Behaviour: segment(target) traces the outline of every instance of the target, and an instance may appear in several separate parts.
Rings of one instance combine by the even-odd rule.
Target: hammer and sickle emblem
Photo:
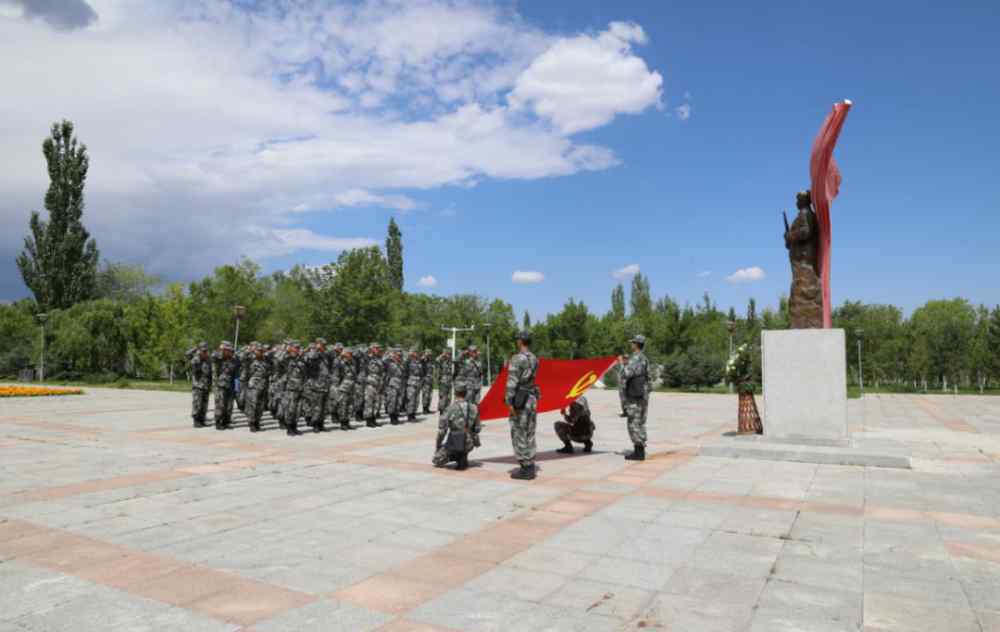
[[[575,399],[581,395],[591,386],[597,381],[598,377],[596,373],[592,370],[580,378],[566,396],[565,399]]]

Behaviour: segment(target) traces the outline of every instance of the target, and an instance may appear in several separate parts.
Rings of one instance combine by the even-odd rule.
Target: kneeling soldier
[[[435,467],[444,467],[450,462],[455,461],[457,470],[465,470],[468,466],[468,454],[481,443],[479,437],[481,427],[478,406],[466,401],[466,389],[463,384],[455,387],[455,400],[444,413],[440,415],[439,428],[436,443],[436,451],[432,461]]]
[[[564,420],[555,423],[554,427],[555,433],[565,445],[556,452],[567,454],[574,454],[574,449],[571,442],[584,443],[584,452],[591,453],[593,445],[592,441],[595,425],[592,420],[588,402],[585,397],[581,396],[569,406],[568,413],[566,409],[561,410]]]

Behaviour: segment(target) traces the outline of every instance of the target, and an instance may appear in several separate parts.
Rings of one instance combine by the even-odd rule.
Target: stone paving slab
[[[174,393],[90,389],[80,397],[0,401],[0,632],[99,629],[271,632],[318,630],[441,632],[468,630],[882,631],[1000,629],[1000,397],[873,395],[849,402],[849,420],[858,450],[912,456],[910,470],[860,463],[760,460],[711,451],[736,427],[737,398],[723,395],[654,394],[650,405],[648,461],[633,464],[621,458],[629,443],[614,391],[588,393],[598,427],[593,454],[557,455],[552,413],[539,418],[539,479],[515,482],[507,422],[488,422],[468,472],[430,468],[437,418],[416,423],[287,437],[268,419],[265,432],[250,434],[240,416],[230,432],[190,428],[188,396]]]

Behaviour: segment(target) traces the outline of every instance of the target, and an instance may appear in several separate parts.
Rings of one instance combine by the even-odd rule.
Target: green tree
[[[626,315],[625,296],[623,285],[620,283],[612,290],[611,301],[611,313],[613,317],[619,320],[624,320]]]
[[[147,274],[142,264],[132,264],[106,261],[96,275],[94,294],[96,298],[106,298],[129,301],[136,300],[145,296],[158,287],[162,282],[159,277]]]
[[[390,292],[392,288],[387,261],[378,247],[371,247],[342,252],[338,258],[332,280],[327,287],[320,290],[320,294],[327,296],[323,302],[330,310],[332,326],[326,333],[346,342],[365,343],[374,340],[384,340],[389,332],[392,316],[393,299]]]
[[[29,367],[37,360],[40,343],[40,326],[35,321],[32,314],[34,306],[30,301],[26,300],[11,304],[0,304],[0,375],[13,378],[19,370]]]
[[[991,311],[990,316],[987,335],[987,347],[991,358],[990,367],[990,371],[994,380],[1000,381],[1000,304]]]
[[[190,309],[193,331],[199,339],[203,339],[214,345],[223,340],[233,340],[235,322],[233,312],[233,307],[239,305],[246,308],[246,314],[240,325],[240,339],[246,341],[257,337],[257,327],[269,317],[273,305],[270,283],[259,277],[260,267],[249,259],[245,259],[236,265],[227,265],[216,268],[211,276],[190,285]]]
[[[37,211],[32,211],[29,225],[32,234],[25,238],[24,249],[17,259],[17,264],[25,284],[33,293],[40,311],[65,308],[93,296],[99,255],[96,244],[82,223],[84,204],[84,189],[89,163],[86,146],[77,142],[71,122],[65,120],[52,126],[51,136],[43,142],[42,149],[47,165],[50,182],[43,204],[50,215],[48,221],[43,221]]]
[[[637,273],[632,279],[630,299],[631,309],[631,316],[641,319],[652,311],[653,306],[649,281],[641,273]]]
[[[523,316],[522,325],[525,330],[530,330],[532,325],[531,318],[529,312],[525,309]]]
[[[974,334],[976,315],[975,309],[964,299],[958,298],[950,300],[934,300],[915,310],[911,317],[912,330],[915,342],[925,342],[929,354],[930,366],[940,378],[940,384],[943,390],[959,382],[964,371],[968,369],[967,363],[972,339]]]
[[[389,279],[390,285],[398,291],[402,291],[404,286],[403,249],[402,238],[402,234],[393,217],[391,218],[388,227],[388,232],[386,240],[386,255],[389,272]]]

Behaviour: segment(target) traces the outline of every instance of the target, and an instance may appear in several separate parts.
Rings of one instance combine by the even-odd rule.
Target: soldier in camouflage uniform
[[[412,422],[417,420],[416,414],[418,409],[420,394],[423,382],[423,364],[416,349],[412,349],[409,354],[409,358],[406,364],[406,375],[407,379],[406,388],[406,405],[407,419]]]
[[[584,443],[584,452],[591,453],[593,445],[592,440],[595,427],[586,397],[582,396],[570,404],[569,408],[561,411],[563,421],[554,422],[554,431],[565,446],[555,451],[569,455],[575,453],[571,442]]]
[[[271,383],[269,389],[269,409],[273,417],[277,419],[281,428],[285,427],[281,408],[284,398],[284,390],[287,373],[289,339],[285,341],[272,351],[272,369],[273,373]]]
[[[226,430],[231,424],[235,382],[240,368],[239,360],[235,357],[233,347],[231,343],[224,341],[220,346],[218,351],[212,355],[213,379],[213,393],[215,413],[214,419],[216,430]]]
[[[271,363],[262,347],[255,345],[253,358],[247,363],[247,380],[242,386],[245,391],[245,412],[248,418],[248,424],[251,432],[256,432],[260,430],[260,422],[265,408],[268,391],[268,383],[271,370]]]
[[[421,359],[424,373],[422,380],[422,401],[424,414],[431,414],[432,395],[434,386],[434,362],[433,355],[430,349],[425,349]]]
[[[353,400],[357,381],[356,363],[354,359],[354,348],[345,348],[342,355],[340,366],[340,388],[338,396],[338,417],[342,430],[350,430],[352,427],[350,422],[354,414]]]
[[[238,391],[236,395],[236,405],[241,412],[245,412],[245,406],[246,384],[249,377],[249,367],[255,356],[255,350],[258,345],[258,341],[252,341],[246,346],[240,349],[235,353],[240,363]]]
[[[369,345],[367,363],[366,380],[364,392],[364,416],[367,427],[378,427],[377,419],[378,413],[379,390],[383,382],[383,374],[384,368],[381,348],[378,343],[374,342]]]
[[[625,386],[624,367],[620,362],[616,367],[617,388],[619,397],[621,411],[620,416],[623,417],[627,417],[626,408]]]
[[[468,348],[461,361],[458,368],[459,376],[456,382],[460,381],[466,386],[467,392],[467,400],[472,403],[478,405],[480,401],[483,371],[481,362],[479,360],[479,353],[477,347],[473,345]]]
[[[404,388],[403,377],[403,365],[401,355],[398,349],[393,349],[390,355],[388,364],[386,365],[387,385],[385,396],[385,403],[390,421],[391,425],[396,425],[400,424],[399,416],[400,390]]]
[[[619,364],[622,368],[622,375],[626,385],[626,411],[628,415],[627,425],[630,438],[634,445],[634,451],[625,455],[626,460],[645,460],[645,445],[647,441],[646,424],[649,396],[651,385],[649,363],[643,351],[645,342],[644,336],[638,335],[631,339],[632,353],[627,359],[623,356],[619,356]],[[633,388],[640,391],[640,393],[634,393]],[[630,381],[634,387],[629,388]]]
[[[365,390],[367,382],[367,371],[368,359],[364,346],[359,346],[355,348],[354,360],[357,378],[353,398],[354,413],[357,421],[365,421],[364,412]]]
[[[455,388],[455,400],[439,418],[439,428],[436,441],[436,450],[432,462],[435,467],[444,467],[450,462],[455,461],[457,470],[465,470],[468,466],[468,454],[476,447],[480,447],[480,437],[481,426],[478,407],[466,401],[466,390],[463,384]],[[458,442],[464,443],[463,447],[458,449],[448,449],[457,447]],[[464,442],[460,440],[464,436]]]
[[[510,422],[512,442],[515,456],[520,464],[520,469],[511,473],[511,479],[532,480],[537,476],[535,471],[537,407],[540,392],[535,381],[538,368],[538,361],[535,355],[530,351],[531,337],[529,332],[523,331],[517,335],[518,352],[510,359],[504,400],[510,411]]]
[[[301,434],[298,430],[298,419],[300,415],[300,403],[305,385],[306,365],[301,353],[298,343],[293,341],[288,346],[286,364],[286,378],[281,409],[282,418],[286,431],[289,436]]]
[[[438,382],[438,412],[443,413],[447,410],[451,402],[453,382],[454,378],[454,363],[450,349],[445,349],[440,355],[437,360]]]
[[[318,338],[310,347],[303,359],[305,363],[306,378],[303,396],[309,403],[307,421],[316,433],[323,432],[329,386],[329,360],[324,339]]]
[[[342,343],[338,342],[327,352],[327,359],[329,374],[329,387],[327,401],[327,407],[333,424],[340,423],[339,407],[340,397],[340,385],[343,370],[342,365],[343,361],[342,357],[343,347]]]
[[[210,390],[212,385],[212,368],[207,343],[202,343],[194,349],[194,353],[189,352],[191,356],[190,364],[192,384],[192,418],[194,427],[204,427]]]

